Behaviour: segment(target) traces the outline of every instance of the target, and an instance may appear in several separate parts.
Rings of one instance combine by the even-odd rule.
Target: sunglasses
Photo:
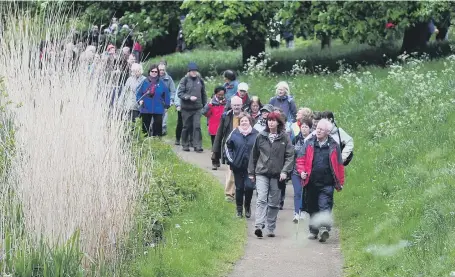
[[[153,73],[157,73],[159,72],[155,70],[153,70],[149,72]]]

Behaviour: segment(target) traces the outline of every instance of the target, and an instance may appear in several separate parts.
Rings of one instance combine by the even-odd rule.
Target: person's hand
[[[142,106],[144,102],[143,100],[140,100],[139,103],[140,106]]]
[[[439,32],[440,31],[436,28],[434,32],[436,33],[434,34],[438,34]]]
[[[301,178],[301,179],[305,180],[307,177],[307,173],[306,172],[302,172],[300,176]]]
[[[181,109],[180,105],[179,107],[178,105],[176,108],[177,111],[180,111]]]
[[[287,176],[287,174],[285,173],[281,173],[280,175],[280,179],[278,180],[282,181],[286,180]]]
[[[253,175],[249,175],[249,179],[253,182],[255,182],[255,176]]]
[[[195,100],[196,102],[197,98],[196,96],[192,96],[191,95],[190,100],[194,102]]]

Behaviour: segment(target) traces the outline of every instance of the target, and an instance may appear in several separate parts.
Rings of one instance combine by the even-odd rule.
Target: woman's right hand
[[[302,172],[300,176],[301,178],[301,179],[305,180],[307,177],[307,173],[306,172]]]
[[[139,103],[140,106],[142,106],[144,102],[143,100],[140,100]]]
[[[251,175],[249,175],[249,179],[253,182],[255,182],[255,176]]]

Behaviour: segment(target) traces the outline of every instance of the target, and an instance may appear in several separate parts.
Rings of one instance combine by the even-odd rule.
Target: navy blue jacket
[[[225,146],[225,154],[232,171],[247,171],[248,167],[249,160],[250,154],[256,140],[258,133],[257,129],[252,129],[251,133],[245,136],[236,128],[231,133],[227,139]]]

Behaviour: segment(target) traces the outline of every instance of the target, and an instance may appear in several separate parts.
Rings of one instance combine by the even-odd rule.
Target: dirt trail
[[[228,276],[237,277],[293,277],[297,276],[312,277],[336,277],[342,275],[342,265],[343,265],[339,242],[338,229],[331,230],[331,236],[327,242],[323,244],[315,240],[308,240],[308,220],[301,221],[298,234],[297,233],[297,224],[292,223],[293,213],[293,189],[290,182],[286,190],[286,197],[284,209],[278,213],[277,227],[275,231],[276,237],[259,239],[253,234],[254,230],[254,222],[253,215],[248,221],[248,238],[244,256],[235,264],[234,269]],[[180,147],[173,146],[174,151],[185,161],[194,164],[216,176],[224,188],[227,166],[223,165],[217,171],[211,170],[210,152],[204,151],[204,153],[186,152],[182,151]],[[254,194],[252,204],[252,213],[254,216],[256,199]],[[232,212],[234,217],[235,212],[234,208]]]

